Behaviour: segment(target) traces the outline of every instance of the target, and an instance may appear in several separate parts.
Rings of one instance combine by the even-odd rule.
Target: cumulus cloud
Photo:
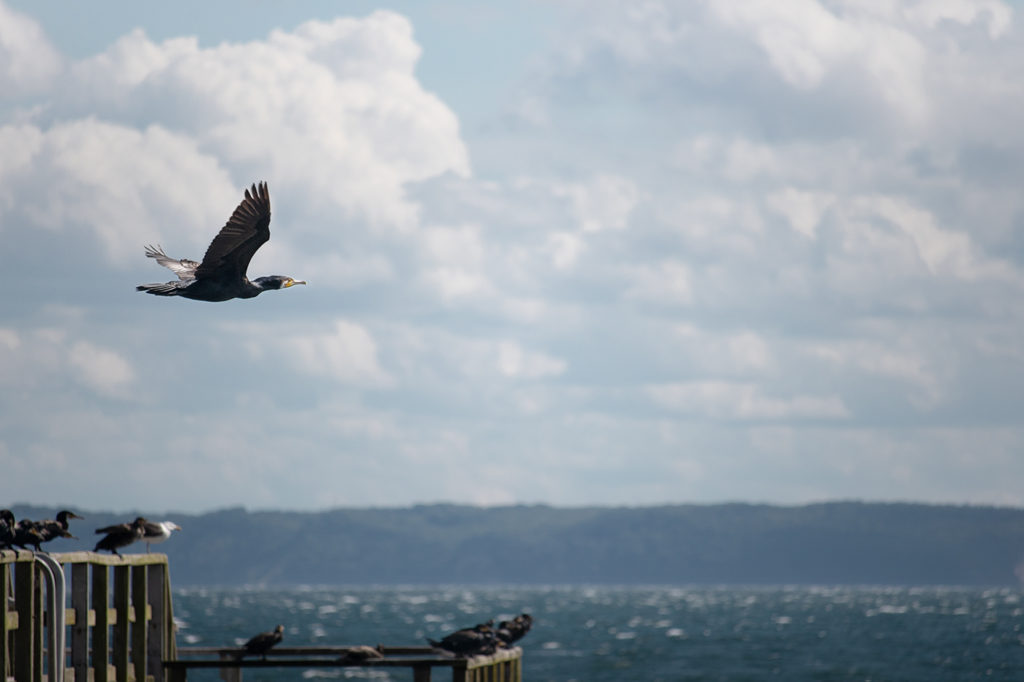
[[[63,68],[63,60],[37,22],[25,15],[0,3],[0,92],[6,92],[8,96],[28,94],[44,91]]]
[[[1019,337],[1023,308],[1020,172],[1024,135],[1010,112],[1024,109],[1019,73],[1024,42],[1010,5],[992,0],[643,3],[569,0],[559,37],[519,64],[522,82],[499,82],[511,69],[480,74],[509,95],[506,110],[474,92],[447,99],[424,86],[444,59],[435,42],[461,40],[391,12],[250,28],[246,38],[219,42],[137,28],[87,58],[61,57],[30,18],[0,10],[0,236],[21,283],[0,331],[0,454],[6,464],[20,452],[75,468],[63,454],[72,444],[96,468],[128,466],[142,485],[136,451],[183,457],[215,480],[194,494],[197,508],[221,504],[225,480],[252,494],[238,502],[268,506],[522,500],[577,504],[754,498],[793,502],[834,496],[1019,501],[1021,493],[992,481],[944,483],[942,467],[963,473],[968,449],[1007,481],[1021,474],[1011,454],[1022,436],[1014,406],[1024,399]],[[139,247],[159,241],[173,257],[198,258],[251,181],[268,179],[275,208],[271,241],[254,259],[252,274],[289,273],[312,282],[305,289],[209,306],[135,295],[128,267],[157,276]],[[155,445],[149,435],[171,421],[183,431]],[[269,479],[242,469],[242,456],[268,467]],[[332,477],[359,480],[358,490],[321,485]],[[523,45],[544,45],[539,31]]]
[[[745,382],[700,381],[648,386],[647,393],[659,405],[692,417],[709,417],[715,419],[765,420],[796,419],[845,419],[851,415],[840,397],[836,395],[817,396],[803,395],[782,398],[764,395],[757,385]]]
[[[423,89],[413,72],[420,53],[407,18],[382,10],[363,19],[341,18],[331,22],[306,22],[292,31],[276,30],[266,40],[201,47],[193,37],[154,42],[140,29],[125,35],[102,54],[70,64],[46,106],[26,123],[0,126],[6,152],[0,163],[0,211],[11,212],[1,224],[10,225],[17,219],[53,231],[84,229],[96,233],[109,260],[123,264],[146,240],[179,244],[182,230],[193,238],[187,246],[201,249],[240,198],[240,187],[268,177],[274,198],[288,197],[289,213],[274,213],[302,225],[309,244],[339,237],[338,218],[392,230],[409,230],[418,224],[418,206],[406,197],[406,184],[447,173],[469,174],[468,154],[460,138],[456,116],[435,96]],[[302,257],[315,263],[320,252],[305,250]],[[324,220],[324,212],[341,212],[334,220]],[[290,233],[282,230],[274,239],[288,239]],[[197,259],[202,253],[181,253]]]
[[[88,342],[80,341],[71,346],[68,357],[70,365],[81,381],[101,394],[110,395],[124,395],[134,380],[134,372],[130,364],[116,352],[96,346]]]
[[[361,325],[345,319],[335,320],[330,330],[300,336],[296,335],[279,338],[277,342],[277,350],[287,361],[306,374],[315,377],[328,377],[342,384],[372,387],[389,385],[393,379],[379,366],[377,345],[368,330]]]

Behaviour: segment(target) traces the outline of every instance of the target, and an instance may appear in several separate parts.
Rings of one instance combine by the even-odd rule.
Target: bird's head
[[[84,518],[68,510],[62,510],[57,515],[57,519],[65,522],[69,519],[77,519],[84,520]]]
[[[307,282],[300,280],[296,280],[290,277],[275,275],[256,278],[251,281],[265,291],[283,289],[300,284],[307,284]]]

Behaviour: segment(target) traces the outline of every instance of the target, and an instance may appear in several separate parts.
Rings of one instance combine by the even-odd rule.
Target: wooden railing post
[[[132,618],[130,644],[131,642],[131,661],[135,680],[144,682],[146,675],[146,661],[148,628],[147,615],[147,578],[148,566],[144,565],[131,566],[131,612]]]
[[[94,621],[92,636],[92,667],[95,682],[109,682],[110,611],[109,606],[109,567],[105,565],[93,565],[92,570],[92,609]]]
[[[129,644],[130,630],[130,596],[129,567],[124,565],[114,566],[113,595],[113,606],[115,617],[113,631],[112,654],[115,678],[116,682],[128,682],[129,674],[129,658],[130,648]]]
[[[162,564],[155,564],[148,567],[146,579],[146,601],[150,607],[150,617],[146,624],[147,640],[146,653],[147,667],[145,674],[154,678],[154,682],[163,682],[164,670],[161,663],[167,643],[167,636],[163,631],[166,623],[165,618],[167,614],[165,607],[164,583],[167,575],[167,566]],[[167,627],[173,630],[173,626]]]
[[[33,562],[22,562],[15,565],[15,598],[19,624],[14,637],[14,676],[19,682],[32,680],[37,656],[41,661],[41,653],[35,650],[36,639],[32,625],[35,612],[36,586],[36,572]]]
[[[2,599],[2,607],[0,607],[0,678],[5,680],[11,675],[11,658],[10,654],[12,633],[8,613],[8,598],[11,572],[9,563],[1,563],[0,568],[0,599]]]
[[[90,621],[89,594],[90,587],[89,580],[89,564],[72,564],[71,571],[71,607],[74,613],[74,622],[71,633],[71,662],[76,680],[88,680],[89,660],[89,631]]]

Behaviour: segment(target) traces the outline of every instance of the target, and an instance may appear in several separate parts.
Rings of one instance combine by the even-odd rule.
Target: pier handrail
[[[0,622],[0,672],[3,678],[23,682],[63,679],[65,669],[73,671],[74,679],[101,682],[117,680],[164,680],[163,660],[176,655],[168,562],[165,554],[101,555],[93,552],[39,553],[23,550],[0,550],[0,587],[4,596]],[[66,631],[61,622],[70,628],[70,665],[63,641]],[[70,574],[70,606],[64,598],[64,574]]]
[[[242,682],[242,668],[328,668],[363,667],[408,668],[412,670],[414,682],[431,682],[431,673],[434,668],[450,668],[453,682],[522,682],[522,650],[518,647],[500,650],[493,654],[463,658],[441,655],[433,648],[421,646],[377,646],[384,658],[367,660],[348,661],[341,659],[353,647],[341,646],[319,646],[285,647],[278,646],[267,652],[267,661],[260,658],[237,658],[240,648],[210,647],[183,647],[178,649],[178,660],[163,662],[168,671],[166,682],[185,682],[188,669],[221,669],[221,679],[231,682]],[[212,656],[219,658],[190,659],[191,656]]]
[[[219,668],[223,679],[240,681],[243,668],[325,668],[364,667],[411,668],[414,682],[430,682],[433,668],[450,668],[453,682],[521,682],[521,648],[502,649],[492,655],[460,658],[445,655],[425,646],[377,646],[381,659],[342,658],[354,647],[278,647],[268,652],[267,659],[238,658],[239,648],[207,647],[176,648],[168,561],[165,554],[101,555],[93,552],[37,553],[25,550],[0,550],[0,682],[59,682],[64,679],[86,682],[184,682],[189,669]],[[70,627],[70,649],[65,649],[65,638]],[[218,656],[204,659],[192,656]]]

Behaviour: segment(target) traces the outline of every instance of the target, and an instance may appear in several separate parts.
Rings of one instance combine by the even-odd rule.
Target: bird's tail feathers
[[[137,291],[143,291],[150,294],[161,296],[178,296],[180,288],[177,282],[169,282],[167,283],[155,283],[139,285],[136,288]]]

